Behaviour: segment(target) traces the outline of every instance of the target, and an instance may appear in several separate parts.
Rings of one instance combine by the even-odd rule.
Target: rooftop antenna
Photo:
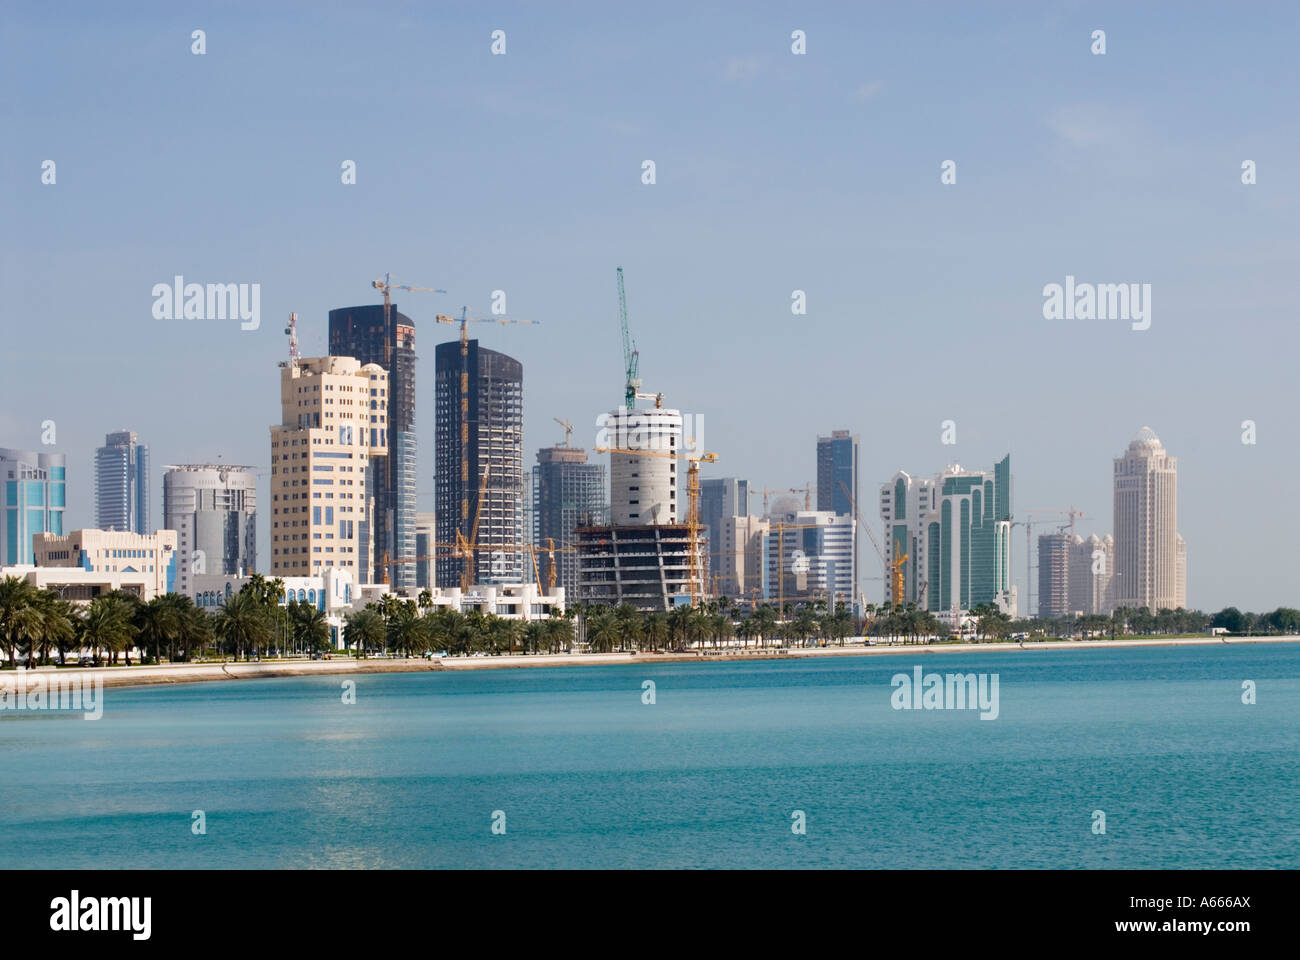
[[[280,363],[280,367],[296,367],[300,358],[296,328],[297,314],[294,312],[290,312],[288,325],[284,328],[284,332],[289,338],[289,359]]]

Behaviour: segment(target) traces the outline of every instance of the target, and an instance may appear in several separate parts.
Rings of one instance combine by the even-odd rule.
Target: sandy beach
[[[268,661],[73,668],[41,667],[25,674],[102,675],[105,686],[132,686],[305,676],[476,670],[487,669],[649,664],[679,662],[712,662],[887,655],[936,655],[976,652],[1042,651],[1142,647],[1258,644],[1263,643],[1300,643],[1300,636],[1236,638],[1137,638],[1108,640],[980,643],[903,644],[886,642],[865,646],[860,642],[840,646],[793,648],[779,652],[773,648],[734,648],[676,653],[545,654],[424,659],[336,657],[328,660],[272,660]],[[6,672],[3,676],[15,678],[17,673]]]

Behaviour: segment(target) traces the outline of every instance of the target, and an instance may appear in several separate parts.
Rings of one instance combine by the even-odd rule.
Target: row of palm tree
[[[39,588],[23,579],[9,576],[0,582],[0,646],[13,669],[20,654],[29,668],[40,664],[65,663],[68,652],[86,650],[95,664],[130,664],[133,650],[146,662],[185,661],[198,656],[233,655],[236,659],[278,651],[287,655],[328,649],[332,637],[324,612],[313,605],[293,600],[282,606],[283,582],[256,575],[238,593],[226,598],[224,605],[211,615],[185,595],[170,592],[147,601],[117,590],[97,596],[82,606],[68,601],[52,590]]]

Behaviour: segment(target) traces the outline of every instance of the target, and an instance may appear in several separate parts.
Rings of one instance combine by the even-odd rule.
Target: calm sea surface
[[[0,867],[182,868],[375,867],[840,867],[1083,868],[1300,867],[1300,644],[889,656],[724,664],[672,664],[359,676],[354,706],[341,703],[342,678],[304,678],[106,690],[103,719],[0,712]],[[891,708],[891,677],[919,665],[932,672],[997,673],[1001,716],[989,722],[973,711],[902,711]],[[1257,704],[1240,702],[1244,680],[1256,682]],[[206,836],[190,830],[195,810],[206,813]],[[804,811],[806,835],[792,833],[792,811]],[[655,681],[656,703],[642,704],[644,680]],[[1093,834],[1094,810],[1105,811],[1106,834]],[[505,834],[492,833],[494,810],[505,813]]]

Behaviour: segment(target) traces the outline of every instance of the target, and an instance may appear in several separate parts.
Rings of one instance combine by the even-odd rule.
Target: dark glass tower
[[[522,432],[522,363],[506,355],[480,346],[477,340],[469,340],[463,350],[458,340],[437,345],[435,356],[435,503],[437,543],[455,544],[458,530],[467,542],[475,538],[475,518],[478,522],[474,583],[521,583],[525,581],[523,475]],[[435,570],[437,587],[459,587],[465,561],[452,556],[448,546],[439,546]]]
[[[375,501],[371,582],[383,582],[383,561],[416,556],[416,510],[417,446],[415,430],[415,372],[414,325],[410,318],[400,313],[394,303],[387,318],[383,304],[334,309],[329,312],[329,351],[331,356],[351,356],[363,364],[374,363],[383,367],[389,375],[388,422],[388,457],[374,459],[372,485]],[[409,563],[390,567],[387,580],[395,589],[412,590],[416,587],[417,564]]]

